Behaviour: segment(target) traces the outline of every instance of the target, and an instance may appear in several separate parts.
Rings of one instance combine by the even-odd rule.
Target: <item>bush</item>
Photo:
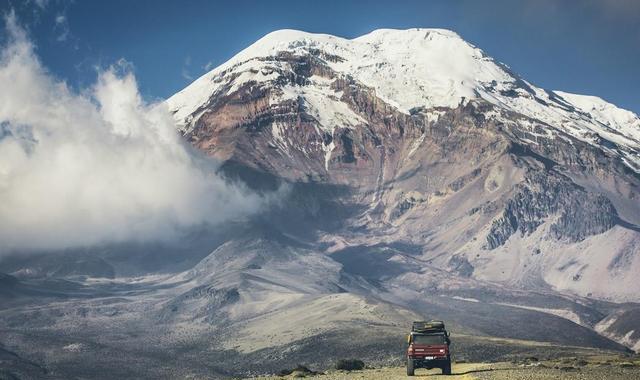
[[[290,375],[293,371],[290,369],[282,369],[276,374],[279,376],[286,376]]]
[[[315,372],[302,365],[298,365],[298,366],[292,369],[285,369],[281,370],[278,374],[280,376],[286,376],[290,375],[295,372],[299,374],[314,374]]]
[[[362,370],[365,366],[363,361],[356,359],[341,359],[336,362],[335,368],[338,370],[344,370],[349,371],[358,370]]]

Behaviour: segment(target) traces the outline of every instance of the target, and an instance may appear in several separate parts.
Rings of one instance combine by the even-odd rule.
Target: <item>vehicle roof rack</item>
[[[412,332],[424,333],[427,332],[445,332],[445,325],[443,321],[437,320],[431,320],[429,321],[414,321],[412,325]]]

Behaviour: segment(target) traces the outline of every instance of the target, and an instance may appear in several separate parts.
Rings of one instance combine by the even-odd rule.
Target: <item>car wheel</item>
[[[408,358],[407,361],[407,376],[414,376],[415,371],[414,366],[414,361],[410,358]]]
[[[445,375],[451,375],[451,362],[449,361],[448,360],[442,369],[442,374]]]

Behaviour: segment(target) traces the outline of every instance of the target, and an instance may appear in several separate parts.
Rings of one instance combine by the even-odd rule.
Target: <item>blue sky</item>
[[[27,28],[44,64],[53,74],[80,89],[94,83],[97,67],[106,67],[123,58],[132,64],[142,92],[147,99],[165,98],[178,91],[207,70],[220,64],[265,34],[276,29],[289,28],[333,34],[350,38],[381,28],[437,27],[451,29],[498,60],[507,64],[526,79],[542,87],[598,96],[640,114],[640,0],[595,0],[553,1],[549,0],[437,1],[200,1],[48,0],[0,0],[0,7],[5,14],[13,8],[22,25]]]

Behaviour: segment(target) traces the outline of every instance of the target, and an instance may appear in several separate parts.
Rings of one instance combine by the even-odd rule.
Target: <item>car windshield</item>
[[[444,335],[420,335],[414,334],[413,337],[413,343],[419,345],[441,345],[445,344],[445,339]]]

